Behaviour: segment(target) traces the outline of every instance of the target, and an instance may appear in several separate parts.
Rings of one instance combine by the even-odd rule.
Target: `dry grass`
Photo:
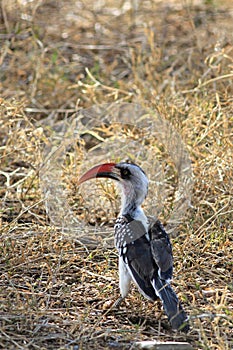
[[[233,216],[232,202],[233,92],[233,9],[231,1],[172,1],[164,3],[157,1],[121,1],[119,5],[112,1],[30,1],[3,1],[1,5],[0,28],[1,49],[0,54],[1,71],[0,88],[1,92],[0,147],[0,195],[1,199],[0,220],[1,243],[0,310],[0,347],[10,349],[103,349],[110,348],[129,349],[133,341],[142,339],[177,340],[188,341],[197,349],[233,349],[233,300],[232,296]],[[114,248],[99,243],[96,247],[85,246],[53,225],[46,214],[43,189],[38,182],[42,172],[52,168],[44,152],[60,142],[64,135],[64,126],[80,107],[88,108],[103,102],[113,105],[122,102],[135,102],[156,111],[168,125],[173,125],[181,136],[189,152],[194,174],[192,204],[181,223],[175,222],[180,234],[173,237],[175,268],[174,285],[191,318],[192,329],[188,335],[173,334],[158,303],[151,305],[140,296],[134,288],[119,311],[107,313],[108,302],[118,298],[117,256]],[[65,149],[66,157],[60,171],[68,201],[78,219],[87,223],[84,227],[77,223],[77,231],[93,232],[93,224],[97,222],[97,232],[110,233],[118,209],[115,188],[110,182],[104,186],[89,185],[98,193],[98,202],[92,194],[86,197],[88,187],[83,187],[81,192],[76,188],[77,173],[103,159],[105,150],[99,153],[92,146],[105,145],[102,141],[111,140],[116,136],[114,145],[130,143],[130,150],[121,151],[144,166],[153,182],[152,160],[161,172],[162,190],[156,191],[156,198],[162,198],[163,205],[157,206],[149,198],[145,208],[151,213],[159,213],[162,221],[169,221],[180,176],[175,159],[164,147],[165,139],[161,141],[149,128],[139,130],[131,125],[108,124],[97,121],[96,127],[87,129],[72,145]],[[69,214],[54,201],[54,210],[61,222]],[[54,175],[47,179],[47,186],[60,191],[56,184],[56,173],[59,169],[54,167]],[[111,146],[106,152],[108,159],[122,156]],[[101,211],[103,202],[106,209]]]

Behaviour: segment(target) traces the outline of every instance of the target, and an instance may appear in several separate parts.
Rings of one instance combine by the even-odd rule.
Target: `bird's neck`
[[[146,229],[147,231],[148,225],[148,221],[146,216],[140,204],[136,203],[138,202],[132,199],[131,201],[126,201],[125,198],[122,198],[122,204],[120,212],[120,216],[124,216],[129,215],[132,219],[140,221],[144,226]]]

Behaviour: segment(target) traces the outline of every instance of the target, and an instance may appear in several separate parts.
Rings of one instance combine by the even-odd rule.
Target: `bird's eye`
[[[125,168],[123,169],[121,169],[121,176],[124,180],[125,179],[129,178],[131,174],[129,170]]]

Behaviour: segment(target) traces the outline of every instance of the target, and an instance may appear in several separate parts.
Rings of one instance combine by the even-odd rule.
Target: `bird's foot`
[[[108,313],[112,311],[110,310],[117,309],[118,309],[124,299],[123,297],[119,297],[114,303],[112,300],[107,300],[103,305],[103,311],[107,312]]]
[[[113,305],[113,308],[119,308],[119,307],[124,299],[123,297],[119,297],[115,302]]]

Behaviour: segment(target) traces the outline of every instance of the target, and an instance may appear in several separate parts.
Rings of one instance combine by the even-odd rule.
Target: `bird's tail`
[[[158,278],[154,279],[153,280],[153,285],[155,289],[156,293],[162,302],[163,306],[164,309],[168,317],[170,323],[172,327],[172,329],[177,330],[181,330],[185,332],[189,331],[188,319],[187,315],[183,309],[180,303],[176,294],[170,285],[165,282],[166,281],[161,280]]]

